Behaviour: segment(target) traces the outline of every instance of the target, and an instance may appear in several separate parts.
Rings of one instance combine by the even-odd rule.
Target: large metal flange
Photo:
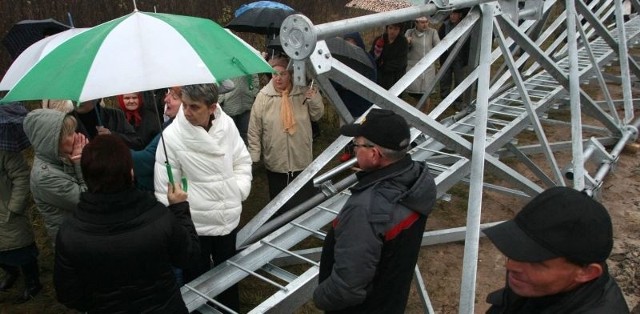
[[[315,32],[313,23],[306,16],[299,14],[295,14],[287,17],[282,23],[280,31],[280,37],[282,48],[289,57],[295,60],[303,60],[310,56],[314,50],[317,39],[317,35]]]

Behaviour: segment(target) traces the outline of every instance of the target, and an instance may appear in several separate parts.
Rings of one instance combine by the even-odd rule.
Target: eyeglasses
[[[365,144],[359,144],[354,141],[352,141],[352,144],[354,148],[358,148],[362,147],[367,148],[371,148],[375,147],[375,145]]]

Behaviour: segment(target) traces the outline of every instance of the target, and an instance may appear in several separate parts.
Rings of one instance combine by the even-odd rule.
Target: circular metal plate
[[[294,14],[287,17],[281,25],[280,36],[281,44],[284,51],[294,60],[301,60],[306,58],[313,52],[317,40],[317,36],[314,30],[314,26],[308,18],[299,14]]]

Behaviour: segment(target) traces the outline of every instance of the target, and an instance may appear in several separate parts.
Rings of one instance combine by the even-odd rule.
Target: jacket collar
[[[400,160],[385,167],[371,171],[361,171],[356,174],[359,182],[351,189],[357,190],[361,190],[365,189],[374,184],[380,181],[396,176],[401,173],[410,169],[413,163],[412,158],[408,155],[407,155]]]

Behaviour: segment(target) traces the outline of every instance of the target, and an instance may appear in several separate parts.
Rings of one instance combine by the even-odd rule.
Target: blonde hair
[[[62,138],[71,134],[75,133],[76,128],[77,126],[77,122],[74,116],[70,115],[66,115],[63,119],[60,134],[60,138]]]

